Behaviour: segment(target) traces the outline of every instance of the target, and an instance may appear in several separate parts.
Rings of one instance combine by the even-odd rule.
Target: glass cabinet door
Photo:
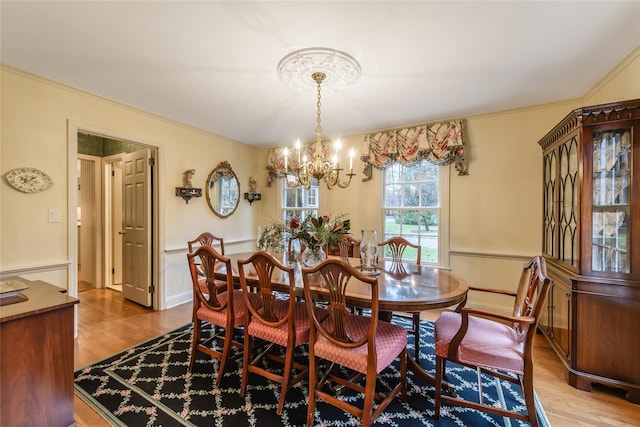
[[[630,266],[628,231],[628,222],[630,218],[631,172],[632,158],[631,127],[626,127],[598,131],[594,131],[592,141],[593,154],[592,199],[592,271],[599,272],[630,273]]]

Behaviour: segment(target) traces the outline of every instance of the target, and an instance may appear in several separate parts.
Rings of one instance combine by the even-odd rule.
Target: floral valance
[[[365,135],[361,159],[366,163],[365,174],[371,179],[371,166],[381,169],[386,169],[396,162],[405,165],[413,165],[422,160],[426,160],[434,164],[443,165],[453,163],[459,175],[467,175],[467,165],[464,154],[462,121],[458,120],[416,126],[407,128],[382,131]]]

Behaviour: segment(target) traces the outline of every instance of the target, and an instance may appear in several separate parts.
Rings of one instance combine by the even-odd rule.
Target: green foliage
[[[414,210],[406,210],[402,211],[398,211],[394,218],[396,225],[401,223],[411,225],[416,225],[420,224],[422,226],[426,225],[429,226],[436,226],[437,224],[436,217],[430,212],[425,213],[420,211]]]
[[[346,214],[340,214],[332,218],[326,215],[315,217],[310,215],[303,221],[296,217],[292,218],[288,221],[284,222],[273,222],[265,227],[258,241],[258,249],[274,252],[279,252],[284,250],[284,239],[287,234],[293,239],[300,238],[307,246],[316,248],[326,246],[331,247],[345,240],[344,235],[350,232],[350,220],[346,218]]]
[[[291,234],[292,238],[299,238],[305,242],[310,247],[326,246],[331,247],[345,240],[344,235],[350,232],[350,220],[345,218],[346,214],[341,214],[332,218],[326,215],[322,216],[314,217],[310,215],[296,228],[291,228]]]

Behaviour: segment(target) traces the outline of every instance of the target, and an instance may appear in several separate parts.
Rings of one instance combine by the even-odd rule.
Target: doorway
[[[123,192],[123,160],[131,153],[142,150],[149,153],[150,160],[157,158],[157,148],[111,136],[77,129],[77,159],[78,169],[77,214],[78,226],[77,257],[78,291],[88,288],[108,288],[122,292],[123,288],[123,273],[127,267],[125,251],[123,251],[124,217],[123,213],[127,205],[125,192]],[[156,181],[157,172],[154,160],[144,167],[148,177],[148,189],[149,197],[136,199],[138,209],[140,200],[146,201],[142,209],[148,216],[148,232],[143,236],[144,242],[137,241],[136,247],[142,247],[148,262],[148,274],[144,275],[139,274],[138,268],[128,268],[136,273],[136,289],[143,289],[149,291],[145,298],[136,297],[134,301],[144,306],[153,308],[157,303],[154,293],[157,277],[156,271],[158,250],[156,246],[157,239],[153,238],[156,228],[157,198],[154,194],[158,191],[152,183]],[[131,299],[124,292],[122,296]]]

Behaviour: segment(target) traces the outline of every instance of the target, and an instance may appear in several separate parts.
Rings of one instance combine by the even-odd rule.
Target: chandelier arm
[[[353,173],[349,173],[345,175],[349,176],[348,177],[348,180],[340,182],[337,183],[338,187],[341,188],[347,188],[350,184],[352,179],[355,174]]]
[[[301,183],[298,176],[294,175],[293,175],[295,179],[294,181],[290,181],[289,179],[289,175],[287,172],[285,175],[285,180],[287,185],[291,188],[295,188],[301,185]]]

